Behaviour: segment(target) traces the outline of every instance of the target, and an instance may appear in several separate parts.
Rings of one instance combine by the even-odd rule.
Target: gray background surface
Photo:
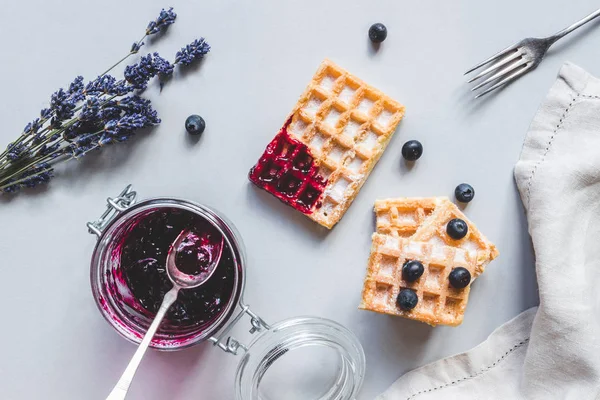
[[[599,4],[590,0],[567,3],[556,0],[485,2],[473,0],[451,1],[258,1],[99,1],[5,1],[0,14],[0,85],[2,96],[0,141],[6,145],[45,104],[51,92],[79,74],[92,78],[123,55],[162,6],[173,5],[179,17],[167,34],[150,48],[172,58],[179,46],[203,35],[214,49],[199,69],[187,75],[177,74],[160,93],[155,83],[147,91],[164,123],[132,143],[62,166],[48,189],[0,200],[0,241],[3,319],[0,335],[0,399],[104,399],[136,348],[118,336],[102,319],[90,294],[88,272],[94,238],[86,233],[85,223],[101,214],[106,197],[117,194],[127,183],[133,183],[142,197],[165,196],[183,197],[213,206],[225,213],[237,226],[245,240],[249,261],[246,299],[268,322],[298,315],[315,315],[338,320],[357,334],[367,355],[367,373],[360,399],[371,399],[406,371],[448,355],[467,350],[484,340],[495,328],[537,302],[533,257],[525,220],[512,173],[528,125],[563,61],[570,60],[596,74],[600,73],[598,51],[599,31],[592,26],[560,42],[539,69],[487,101],[472,101],[461,74],[466,68],[522,37],[552,33],[594,10]],[[246,174],[280,126],[318,65],[326,56],[406,105],[407,115],[375,170],[347,214],[330,233],[248,183]],[[451,195],[455,186],[466,180],[478,193],[465,212],[498,247],[502,253],[473,287],[464,323],[458,328],[437,327],[357,310],[373,228],[372,204],[377,197]],[[130,399],[232,399],[233,377],[238,360],[206,345],[175,353],[149,352],[132,387]],[[404,140],[422,140],[426,153],[410,171],[402,163],[400,150]],[[207,130],[198,143],[191,142],[182,129],[186,116],[198,112],[207,120]],[[388,26],[390,36],[376,53],[366,38],[369,25],[380,20]]]

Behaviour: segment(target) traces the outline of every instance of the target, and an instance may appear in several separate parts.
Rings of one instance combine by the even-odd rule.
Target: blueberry
[[[411,161],[416,161],[422,156],[423,152],[423,146],[419,141],[415,140],[410,140],[405,143],[402,148],[402,155],[406,160]]]
[[[402,277],[405,281],[409,282],[413,282],[420,278],[424,272],[424,267],[422,263],[418,261],[414,260],[409,260],[403,265],[402,272]]]
[[[387,35],[387,30],[386,26],[381,23],[375,23],[370,27],[369,32],[369,37],[372,42],[376,43],[380,43],[384,41],[386,39]]]
[[[471,274],[466,268],[462,267],[457,267],[452,270],[449,276],[449,280],[452,287],[459,289],[462,289],[468,286],[471,280]]]
[[[456,187],[455,191],[455,195],[456,199],[460,202],[467,203],[473,200],[474,196],[475,196],[475,192],[472,186],[466,183],[461,183]]]
[[[408,289],[401,289],[397,297],[397,304],[400,308],[405,311],[409,311],[416,307],[418,301],[418,297],[415,291]]]
[[[468,232],[468,226],[464,220],[456,218],[449,221],[447,225],[446,231],[449,236],[454,239],[457,240],[464,238]]]
[[[191,115],[186,119],[185,123],[185,127],[188,133],[194,135],[199,135],[203,133],[205,129],[205,122],[203,118],[198,115]]]

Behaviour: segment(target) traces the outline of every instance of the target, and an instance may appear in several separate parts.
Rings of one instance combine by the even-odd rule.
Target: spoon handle
[[[166,293],[159,309],[153,321],[139,346],[121,377],[109,395],[105,400],[124,400],[134,376],[145,353],[168,310],[177,299],[179,288],[175,285],[170,291]]]

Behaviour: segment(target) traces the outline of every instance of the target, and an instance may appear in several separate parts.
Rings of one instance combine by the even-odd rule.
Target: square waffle
[[[463,249],[476,260],[476,267],[474,277],[482,273],[488,263],[498,256],[498,252],[496,248],[458,208],[455,204],[445,197],[435,197],[431,198],[409,198],[377,200],[375,206],[377,233],[406,238],[416,241],[425,242],[440,246],[449,246]],[[468,232],[466,236],[459,240],[452,239],[446,232],[447,223],[455,217],[466,222],[468,227]]]
[[[442,324],[455,326],[462,323],[470,289],[470,285],[462,289],[456,289],[449,284],[449,276],[452,269],[459,266],[467,269],[473,280],[482,273],[486,265],[498,255],[496,247],[483,236],[455,205],[446,198],[393,199],[377,201],[375,205],[377,224],[377,231],[374,235],[362,296],[361,309],[369,310],[418,320],[433,325]],[[424,265],[424,274],[414,282],[406,282],[402,276],[402,268],[405,262],[415,259]],[[466,236],[459,240],[451,239],[446,232],[446,226],[449,220],[459,218],[466,222],[469,228]],[[401,289],[412,289],[417,295],[418,301],[416,307],[408,311],[400,309],[396,303],[396,299]]]
[[[325,60],[321,65],[281,129],[268,146],[256,165],[250,170],[249,180],[325,227],[332,228],[343,216],[384,151],[404,113],[404,107],[378,90],[366,84],[329,60]]]

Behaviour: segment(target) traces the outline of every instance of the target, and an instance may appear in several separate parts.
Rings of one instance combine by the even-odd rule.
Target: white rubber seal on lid
[[[301,317],[281,321],[262,333],[251,342],[241,360],[236,373],[235,386],[236,400],[350,400],[355,399],[362,385],[365,371],[365,358],[363,349],[356,336],[346,328],[333,321],[316,317]]]

